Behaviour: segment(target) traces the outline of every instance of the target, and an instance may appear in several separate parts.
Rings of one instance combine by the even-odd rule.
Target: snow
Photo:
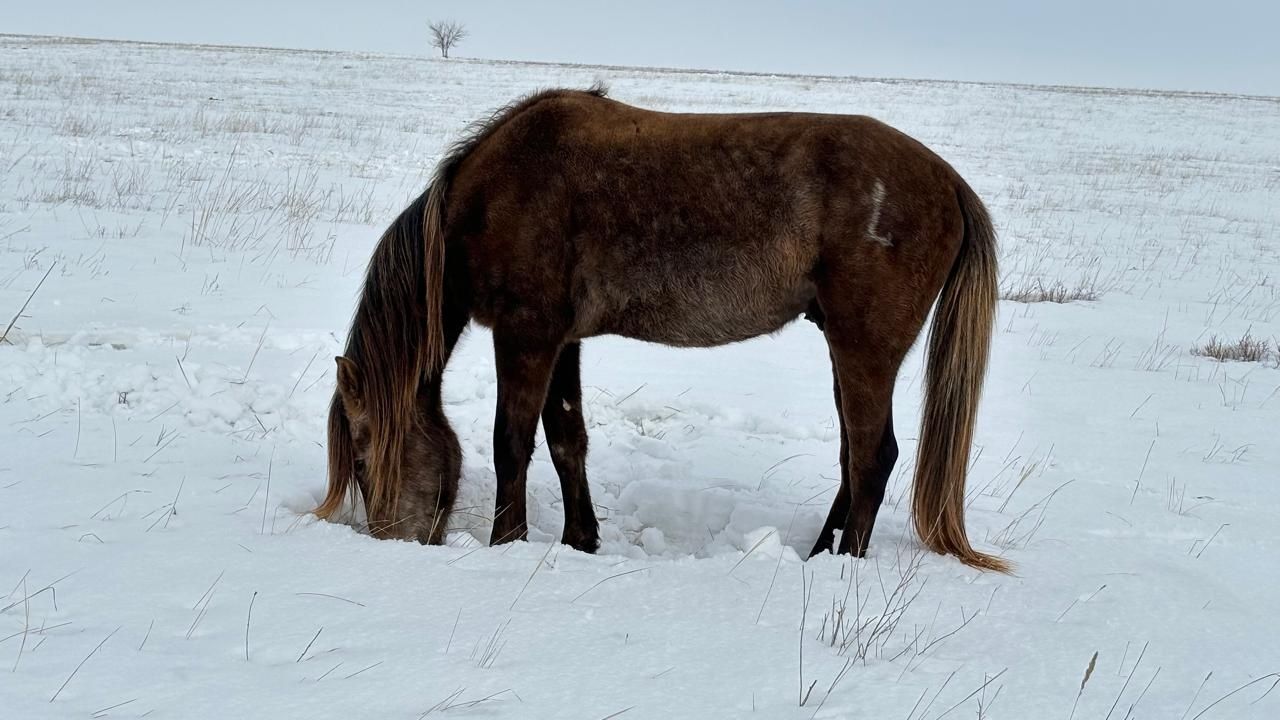
[[[1280,99],[1017,86],[744,75],[0,37],[0,322],[6,325],[49,271],[0,352],[0,691],[0,717],[250,717],[777,718],[1276,717],[1280,538],[1280,373],[1276,359],[1221,363],[1190,352],[1209,338],[1280,337]],[[901,372],[895,414],[902,455],[866,560],[824,556],[804,563],[835,489],[837,441],[826,350],[819,332],[803,321],[774,336],[714,350],[677,350],[604,337],[583,347],[591,490],[602,521],[602,551],[592,557],[562,546],[558,480],[541,444],[530,475],[530,542],[488,549],[494,380],[487,336],[473,329],[447,370],[445,403],[466,455],[458,508],[446,547],[382,541],[306,514],[324,493],[324,411],[364,263],[383,225],[423,186],[443,148],[471,121],[529,90],[600,80],[620,99],[665,110],[792,110],[869,113],[915,135],[951,161],[988,202],[1001,231],[1003,287],[1086,283],[1100,296],[1067,304],[1002,302],[970,481],[969,530],[976,543],[1016,562],[1016,576],[984,574],[921,550],[909,527],[907,493],[920,400],[921,357],[913,352]]]

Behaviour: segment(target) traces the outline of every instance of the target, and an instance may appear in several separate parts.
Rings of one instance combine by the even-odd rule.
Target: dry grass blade
[[[1227,693],[1207,706],[1190,719],[1197,720],[1202,717],[1214,707],[1240,692],[1254,685],[1267,680],[1274,680],[1270,688],[1258,698],[1251,702],[1251,704],[1257,703],[1268,695],[1280,682],[1280,673],[1269,673],[1242,685]]]
[[[8,335],[16,323],[22,316],[31,301],[56,266],[56,263],[52,263],[42,278],[28,296],[18,311],[13,317],[5,329],[3,333],[0,333],[0,343],[8,342]]]
[[[976,689],[952,706],[939,715],[936,720],[940,720],[964,703],[986,689],[990,684],[1001,677],[1007,671],[1007,667],[998,673],[985,679],[983,683]]]
[[[49,700],[50,703],[54,702],[63,689],[67,686],[87,661],[115,634],[121,628],[118,627],[110,633],[91,650],[89,654],[78,664],[67,678]]]
[[[766,541],[776,535],[776,529],[772,529],[759,539],[733,566],[729,572],[730,575]]]
[[[183,365],[181,357],[175,355],[175,359],[177,363],[185,383],[189,390],[193,390],[193,387],[191,383]]]
[[[622,572],[609,576],[598,581],[582,592],[573,598],[569,603],[572,604],[604,583],[617,578],[651,569],[647,566]]]
[[[548,557],[553,547],[555,547],[554,543],[548,543],[547,550],[540,559],[517,595],[509,607],[509,610],[513,610],[532,580]]]
[[[204,593],[191,608],[192,610],[196,610],[200,605],[213,591],[225,573],[225,568],[215,579]]]
[[[165,442],[143,460],[144,464],[148,462],[182,436],[176,432],[170,436],[166,442]]]
[[[41,588],[29,594],[26,594],[21,598],[1,608],[0,613],[5,612],[43,593],[48,592],[52,594],[54,610],[58,611],[56,585],[66,579],[76,574],[80,570],[76,570],[66,574]],[[14,592],[18,589],[15,587]]]
[[[462,609],[460,606],[457,614],[444,650],[444,654],[448,654],[460,620]]]
[[[309,596],[322,597],[336,600],[362,607],[366,607],[366,605],[357,601],[334,595],[322,593],[308,592],[295,592],[295,596]]]
[[[155,623],[154,617],[149,624],[148,628],[145,634],[143,639],[139,645],[137,651],[141,652],[145,646],[148,640]]]
[[[298,386],[309,370],[319,353],[319,349],[317,349],[311,357],[293,385],[286,399],[287,400],[291,399],[296,391]]]
[[[130,704],[137,701],[137,697],[129,700],[114,704],[93,712],[90,717],[93,718],[97,718],[106,717],[110,711]]]
[[[45,635],[52,630],[71,625],[71,621],[62,622],[50,625],[45,625],[35,628],[28,628],[23,630],[19,630],[6,636],[0,638],[0,644],[9,640],[23,636],[25,634],[36,634]]]
[[[295,663],[301,662],[320,635],[324,628],[322,625],[311,639],[295,661]]]
[[[1129,720],[1133,717],[1137,707],[1145,696],[1160,674],[1162,667],[1158,667],[1136,700],[1131,704],[1124,717],[1124,720]]]
[[[1202,681],[1198,687],[1186,709],[1180,717],[1179,720],[1186,720],[1186,717],[1190,712],[1203,689],[1214,673],[1211,670]]]
[[[817,681],[815,680],[806,688],[804,682],[804,638],[807,616],[807,611],[811,597],[812,588],[806,581],[803,567],[801,571],[802,587],[802,615],[799,630],[798,646],[799,650],[799,706],[804,707]]]
[[[1073,703],[1069,719],[1074,717],[1079,700],[1083,693],[1090,678],[1095,670],[1099,652],[1095,651],[1092,656],[1088,664],[1079,687],[1075,700]]]
[[[419,715],[419,720],[438,710],[446,709],[452,706],[451,703],[465,691],[465,687],[460,687],[454,691]]]
[[[472,660],[476,659],[476,653],[480,652],[476,667],[483,669],[490,669],[507,642],[502,638],[511,621],[509,618],[497,627],[486,643],[482,652],[478,644],[472,655]]]
[[[245,660],[250,661],[250,653],[249,649],[250,645],[250,630],[252,611],[258,593],[256,590],[251,597],[246,620],[245,633]]]
[[[27,593],[25,574],[22,583],[22,587],[24,599],[24,623],[23,630],[21,634],[22,638],[17,656],[13,665],[10,671],[16,673],[23,653],[25,649],[27,639],[30,629],[30,610],[29,597]]]
[[[264,327],[258,341],[254,351],[247,366],[243,377],[238,384],[244,384],[246,383],[264,343],[265,338],[270,326],[269,321]]]
[[[1146,454],[1138,476],[1135,482],[1135,486],[1130,499],[1130,505],[1132,505],[1138,491],[1140,489],[1142,480],[1152,452],[1156,443],[1157,439],[1153,438]]]
[[[515,693],[509,689],[505,689],[475,700],[465,701],[452,704],[446,709],[463,708],[470,708],[486,702],[490,702],[502,695],[508,693]]]
[[[260,534],[266,534],[266,522],[273,470],[274,458],[276,448],[273,444],[271,455],[269,459],[266,480],[266,491],[264,495],[263,509],[260,530]]]
[[[765,595],[762,601],[754,623],[758,624],[763,614],[764,609],[775,585],[781,562],[783,553],[779,552],[771,579]],[[784,545],[789,542],[791,533],[800,505],[796,504],[794,508],[792,517],[789,523],[787,532],[783,542]]]
[[[385,661],[379,661],[374,663],[344,677],[344,679],[350,679],[376,667],[381,665]]]
[[[1112,714],[1115,710],[1124,694],[1132,678],[1139,668],[1144,657],[1150,642],[1144,644],[1134,665],[1126,677],[1116,698],[1106,716],[1106,720],[1109,720]]]
[[[1199,558],[1205,551],[1222,530],[1231,525],[1228,523],[1224,523],[1219,526],[1212,535],[1205,543],[1196,554],[1195,558]]]

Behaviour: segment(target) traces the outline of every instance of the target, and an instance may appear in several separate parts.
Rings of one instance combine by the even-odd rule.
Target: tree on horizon
[[[466,38],[469,34],[463,24],[450,20],[430,22],[428,27],[431,34],[430,41],[431,46],[440,50],[441,56],[448,59],[451,48]]]

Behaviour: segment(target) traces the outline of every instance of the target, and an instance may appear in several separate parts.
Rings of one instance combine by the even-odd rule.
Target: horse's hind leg
[[[834,549],[834,531],[854,528],[853,532],[845,534],[854,538],[853,552],[861,557],[868,546],[879,506],[883,500],[888,480],[899,454],[893,427],[891,403],[871,467],[857,483],[856,497],[852,497],[848,441],[843,408],[840,382],[837,375],[834,382],[835,401],[841,429],[841,449],[840,453],[841,481],[827,518],[809,557]],[[850,522],[851,512],[855,519]]]
[[[495,329],[494,336],[498,397],[494,429],[494,462],[497,479],[497,493],[491,545],[525,539],[527,535],[526,478],[528,465],[532,454],[539,415],[544,405],[549,383],[559,350],[559,344],[522,342]]]
[[[564,510],[564,526],[562,543],[591,554],[599,545],[598,524],[590,498],[585,469],[588,440],[581,405],[580,356],[580,344],[575,342],[566,345],[561,351],[551,378],[542,415],[543,427],[552,459],[560,480]]]
[[[852,547],[855,554],[861,556],[867,548],[877,515],[885,495],[888,480],[898,457],[898,447],[893,428],[891,409],[885,422],[881,437],[870,468],[861,478],[851,505],[847,509],[849,518],[845,529],[847,535],[853,540]]]
[[[810,554],[810,558],[821,553],[834,550],[834,531],[844,529],[850,501],[848,471],[846,430],[841,398],[840,383],[835,367],[835,359],[832,355],[833,388],[834,399],[840,434],[840,449],[839,462],[841,470],[837,492],[826,521]],[[819,329],[823,328],[820,322]]]
[[[842,536],[838,548],[839,552],[861,556],[865,554],[890,473],[897,458],[897,445],[892,429],[892,396],[898,368],[909,344],[899,337],[886,337],[864,319],[864,313],[847,313],[846,319],[859,318],[851,322],[837,322],[834,312],[828,312],[827,335],[840,391],[840,406],[844,423],[844,441],[842,451],[842,481],[845,497],[845,507],[834,507],[827,524],[833,528],[839,517],[837,510],[845,510]],[[838,493],[835,506],[842,504]]]

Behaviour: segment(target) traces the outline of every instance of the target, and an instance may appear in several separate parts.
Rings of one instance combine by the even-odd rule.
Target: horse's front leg
[[[495,329],[494,338],[498,396],[494,432],[494,462],[497,479],[497,490],[491,544],[527,539],[526,481],[527,471],[533,449],[538,420],[546,398],[548,385],[560,349],[559,344],[531,343]]]
[[[566,344],[560,354],[553,373],[542,414],[543,427],[550,453],[561,483],[564,517],[563,543],[585,552],[595,552],[599,545],[598,523],[590,497],[585,468],[588,442],[581,401],[580,360],[580,342]]]

